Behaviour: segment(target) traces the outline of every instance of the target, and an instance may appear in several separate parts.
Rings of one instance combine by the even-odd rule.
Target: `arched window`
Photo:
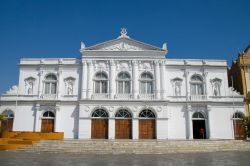
[[[199,76],[197,75],[195,75],[191,77],[191,83],[190,81],[191,87],[191,95],[204,95],[203,79]]]
[[[141,73],[140,86],[140,93],[143,94],[152,94],[153,92],[153,78],[151,74],[147,73],[143,73],[142,75]]]
[[[108,91],[108,78],[106,74],[104,73],[97,73],[95,77],[95,93],[107,93]]]
[[[3,130],[12,131],[13,129],[14,115],[14,114],[11,110],[7,110],[3,112],[3,114],[5,118],[4,122],[3,120],[1,126],[1,127]]]
[[[130,86],[131,84],[130,75],[124,72],[123,72],[119,74],[118,77],[117,83],[118,89],[118,93],[121,94],[129,94],[130,92],[131,86]]]
[[[109,117],[108,113],[103,109],[99,109],[95,110],[92,114],[92,117],[98,118],[97,117],[101,118],[105,118]]]
[[[45,119],[54,119],[55,116],[53,112],[51,111],[48,111],[44,112],[42,117]]]
[[[139,115],[140,118],[155,118],[155,114],[150,110],[148,109],[144,109],[146,110],[141,111]]]
[[[244,115],[243,113],[239,112],[235,112],[233,115],[233,119],[243,119]]]
[[[124,118],[132,118],[132,116],[130,112],[124,109],[122,109],[118,111],[115,115],[115,117]]]
[[[57,84],[57,78],[54,74],[50,74],[48,75],[47,75],[44,82],[45,82],[45,94],[56,94]]]
[[[6,111],[4,111],[3,114],[6,119],[13,119],[14,117],[14,113],[12,111],[8,110]]]
[[[192,118],[195,119],[205,119],[204,115],[202,113],[198,112],[197,112],[193,114]]]

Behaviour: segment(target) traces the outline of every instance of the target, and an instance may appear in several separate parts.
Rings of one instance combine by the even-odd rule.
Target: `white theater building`
[[[121,35],[116,39],[88,47],[81,43],[81,58],[25,58],[20,60],[20,70],[18,86],[14,86],[0,97],[0,112],[6,115],[9,120],[9,130],[16,131],[55,132],[64,132],[64,138],[89,139],[101,138],[106,139],[194,139],[198,138],[219,139],[233,139],[238,136],[233,122],[244,113],[243,97],[228,87],[227,70],[227,60],[167,59],[167,44],[160,48],[131,39],[127,34],[126,30],[122,28]]]

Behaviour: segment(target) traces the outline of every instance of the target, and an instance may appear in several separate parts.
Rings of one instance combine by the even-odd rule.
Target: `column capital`
[[[41,69],[38,73],[38,76],[42,76],[43,75],[43,71]]]
[[[165,65],[166,61],[164,60],[159,60],[159,64],[163,66]]]
[[[35,108],[38,112],[40,109],[41,108],[39,103],[37,103],[35,104]]]
[[[116,64],[114,60],[110,60],[109,63],[111,66],[115,66]]]
[[[93,64],[93,61],[89,60],[85,62],[90,66],[94,65]]]
[[[207,105],[207,111],[211,111],[212,107],[211,105]]]
[[[186,107],[187,111],[191,111],[192,110],[192,106],[191,105],[187,105]]]
[[[159,65],[160,60],[159,62],[159,60],[155,60],[154,63],[155,65]]]
[[[138,61],[136,60],[132,60],[132,64],[134,65],[138,65]]]
[[[87,65],[87,61],[86,60],[82,60],[82,64],[85,65]]]

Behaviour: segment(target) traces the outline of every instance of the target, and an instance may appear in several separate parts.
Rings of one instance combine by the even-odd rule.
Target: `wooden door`
[[[240,140],[246,139],[245,138],[245,130],[244,125],[242,120],[235,120],[233,121],[234,125],[234,131],[235,139]]]
[[[54,119],[42,119],[41,133],[42,132],[54,132]]]
[[[116,119],[115,122],[115,138],[118,139],[131,139],[132,137],[132,120],[130,119]]]
[[[156,135],[155,123],[155,119],[140,119],[139,122],[139,139],[154,139],[156,138],[155,134]]]
[[[12,131],[13,129],[13,118],[9,118],[11,119],[7,119],[3,121],[2,122],[2,127],[4,131]]]
[[[94,139],[108,139],[108,119],[92,119],[91,134],[91,138]]]

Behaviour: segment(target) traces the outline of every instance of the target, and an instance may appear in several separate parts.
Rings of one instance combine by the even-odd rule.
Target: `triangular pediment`
[[[116,39],[105,42],[89,47],[84,48],[83,51],[120,51],[166,51],[166,50],[141,42],[135,40],[130,38],[120,38]]]

